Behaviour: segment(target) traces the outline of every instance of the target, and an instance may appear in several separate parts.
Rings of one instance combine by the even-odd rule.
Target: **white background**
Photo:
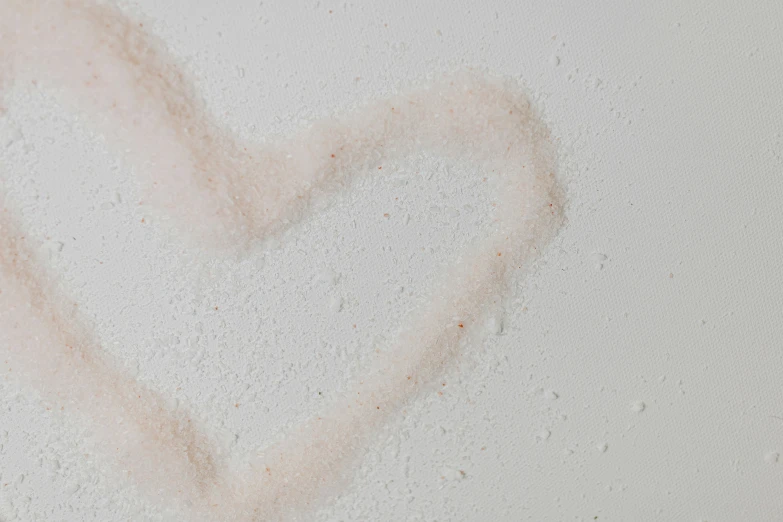
[[[351,485],[314,517],[319,520],[413,520],[783,521],[783,174],[783,4],[776,2],[723,2],[321,1],[161,2],[142,0],[129,9],[150,18],[150,30],[166,41],[196,79],[198,89],[221,120],[247,137],[291,131],[308,122],[463,66],[476,66],[525,83],[559,143],[562,179],[568,190],[567,224],[507,311],[504,333],[476,349],[474,367],[444,376],[443,395],[424,393],[375,440]],[[427,297],[427,280],[459,253],[460,240],[481,233],[487,196],[466,169],[433,161],[400,163],[385,180],[362,181],[324,214],[311,217],[277,249],[238,260],[223,259],[171,239],[157,221],[140,213],[135,177],[77,117],[61,109],[48,93],[17,90],[1,128],[3,174],[35,237],[45,239],[52,269],[61,272],[67,291],[82,303],[107,349],[152,387],[177,399],[223,432],[239,456],[271,441],[284,427],[317,412],[324,397],[334,397],[374,341],[393,336],[411,302]],[[111,474],[80,436],[80,425],[46,410],[29,391],[0,379],[0,520],[167,520],[175,518]],[[335,283],[324,281],[325,268],[337,275]],[[410,264],[393,263],[392,251]]]

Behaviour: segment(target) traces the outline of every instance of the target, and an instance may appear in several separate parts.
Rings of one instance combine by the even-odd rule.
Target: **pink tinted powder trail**
[[[366,107],[354,114],[319,123],[295,137],[272,145],[241,142],[216,125],[163,45],[115,7],[81,1],[5,1],[0,4],[0,88],[32,81],[64,90],[63,102],[90,114],[93,120],[140,168],[152,200],[188,231],[208,238],[209,245],[238,248],[284,231],[355,176],[367,171],[382,175],[381,160],[424,151],[478,166],[498,187],[495,234],[469,249],[445,276],[425,309],[416,312],[393,346],[381,352],[366,374],[343,399],[258,456],[250,456],[244,469],[230,469],[220,456],[216,444],[183,413],[166,408],[165,399],[118,371],[94,340],[77,308],[56,290],[29,250],[4,201],[0,221],[0,339],[9,372],[34,382],[46,398],[64,405],[98,428],[107,447],[142,488],[166,502],[176,499],[189,507],[198,519],[273,520],[298,517],[339,483],[344,468],[360,455],[370,436],[386,418],[442,372],[468,344],[480,341],[482,319],[492,298],[506,293],[513,272],[527,267],[555,233],[561,221],[562,197],[554,176],[554,156],[549,135],[523,94],[501,81],[463,72],[429,86]]]

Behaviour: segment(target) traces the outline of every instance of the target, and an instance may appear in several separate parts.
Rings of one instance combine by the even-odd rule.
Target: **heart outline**
[[[11,4],[17,27],[0,26],[5,69],[0,84],[14,75],[22,78],[33,63],[78,95],[102,119],[108,114],[132,132],[123,141],[151,167],[154,200],[197,230],[209,230],[214,244],[224,246],[279,235],[343,183],[341,175],[372,166],[390,149],[399,155],[423,148],[477,162],[507,184],[498,233],[445,278],[464,282],[459,288],[444,286],[418,324],[402,335],[398,348],[384,353],[356,394],[365,394],[361,400],[347,396],[326,415],[301,426],[290,443],[284,441],[243,473],[260,478],[249,480],[221,469],[207,434],[201,434],[183,411],[172,416],[163,398],[110,367],[79,316],[54,287],[54,283],[38,276],[4,202],[0,224],[3,282],[17,303],[27,303],[26,309],[11,305],[8,315],[31,331],[50,331],[53,343],[67,347],[58,361],[35,352],[37,343],[17,343],[29,350],[19,361],[36,353],[28,365],[44,389],[65,385],[53,377],[69,364],[90,383],[71,402],[77,406],[90,401],[93,416],[109,418],[118,408],[127,413],[136,427],[122,427],[125,446],[139,446],[130,455],[155,455],[151,469],[138,466],[137,475],[166,487],[160,477],[174,475],[190,485],[178,494],[191,502],[194,513],[208,517],[268,519],[294,515],[317,498],[324,482],[333,479],[341,461],[352,458],[344,446],[359,446],[387,415],[418,391],[418,381],[427,382],[442,371],[484,312],[473,304],[505,290],[510,272],[527,265],[551,238],[561,221],[562,194],[554,179],[554,158],[548,134],[525,97],[498,81],[482,79],[473,74],[456,75],[439,84],[374,104],[350,117],[317,125],[289,142],[248,150],[213,123],[165,52],[133,20],[111,6],[72,1],[57,6],[35,1]],[[187,206],[166,199],[167,188],[189,186]],[[259,186],[250,174],[264,172]],[[484,152],[486,144],[508,146]],[[523,212],[512,204],[517,202],[529,205]],[[43,39],[40,27],[53,28]],[[131,86],[127,91],[116,87],[125,81]],[[40,41],[34,50],[27,39]],[[468,147],[475,140],[483,146]]]

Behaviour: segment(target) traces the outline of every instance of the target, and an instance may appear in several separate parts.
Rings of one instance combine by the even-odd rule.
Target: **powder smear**
[[[205,238],[209,246],[240,249],[284,232],[355,177],[368,172],[382,176],[381,161],[424,152],[473,165],[492,181],[498,192],[494,234],[463,252],[422,311],[418,309],[394,344],[379,352],[366,373],[342,399],[259,455],[248,456],[244,469],[229,468],[209,432],[179,410],[173,412],[162,397],[121,372],[101,349],[75,304],[69,302],[33,255],[5,200],[0,200],[0,350],[6,374],[35,384],[45,398],[93,425],[120,464],[143,489],[163,502],[179,501],[198,520],[277,520],[304,517],[317,501],[342,485],[341,479],[385,419],[432,382],[471,344],[479,340],[491,300],[507,293],[511,274],[527,267],[550,240],[562,221],[562,196],[554,175],[555,162],[550,137],[523,93],[503,81],[467,72],[368,106],[352,114],[318,123],[295,137],[264,144],[243,142],[219,128],[162,44],[144,30],[144,26],[113,6],[82,1],[4,1],[0,6],[0,94],[14,82],[57,88],[62,101],[85,113],[136,164],[153,202],[193,237]]]

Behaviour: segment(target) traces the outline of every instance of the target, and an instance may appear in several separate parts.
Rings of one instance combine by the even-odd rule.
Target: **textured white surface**
[[[568,222],[534,275],[515,291],[516,303],[487,327],[500,333],[476,349],[476,366],[445,375],[443,391],[422,396],[386,426],[347,490],[318,513],[319,520],[783,520],[783,406],[783,276],[778,266],[783,255],[783,95],[783,7],[774,2],[720,6],[709,3],[638,5],[580,2],[537,4],[515,2],[230,3],[144,1],[131,8],[154,19],[153,28],[188,65],[212,109],[240,133],[255,136],[290,130],[323,115],[384,95],[430,74],[472,64],[525,81],[561,147],[561,178],[568,184]],[[4,176],[33,230],[49,239],[50,261],[95,324],[104,344],[143,380],[221,426],[238,456],[264,445],[283,428],[316,412],[324,395],[337,394],[375,339],[391,336],[412,302],[427,295],[429,280],[460,251],[461,242],[484,230],[488,194],[462,166],[414,159],[399,164],[385,181],[361,181],[327,212],[304,222],[301,234],[274,251],[236,262],[185,250],[138,212],[132,171],[115,160],[101,140],[43,93],[18,92],[1,129]],[[173,517],[109,473],[67,418],[45,410],[35,397],[0,379],[0,520],[169,520]],[[407,266],[393,263],[389,251],[411,260]]]

